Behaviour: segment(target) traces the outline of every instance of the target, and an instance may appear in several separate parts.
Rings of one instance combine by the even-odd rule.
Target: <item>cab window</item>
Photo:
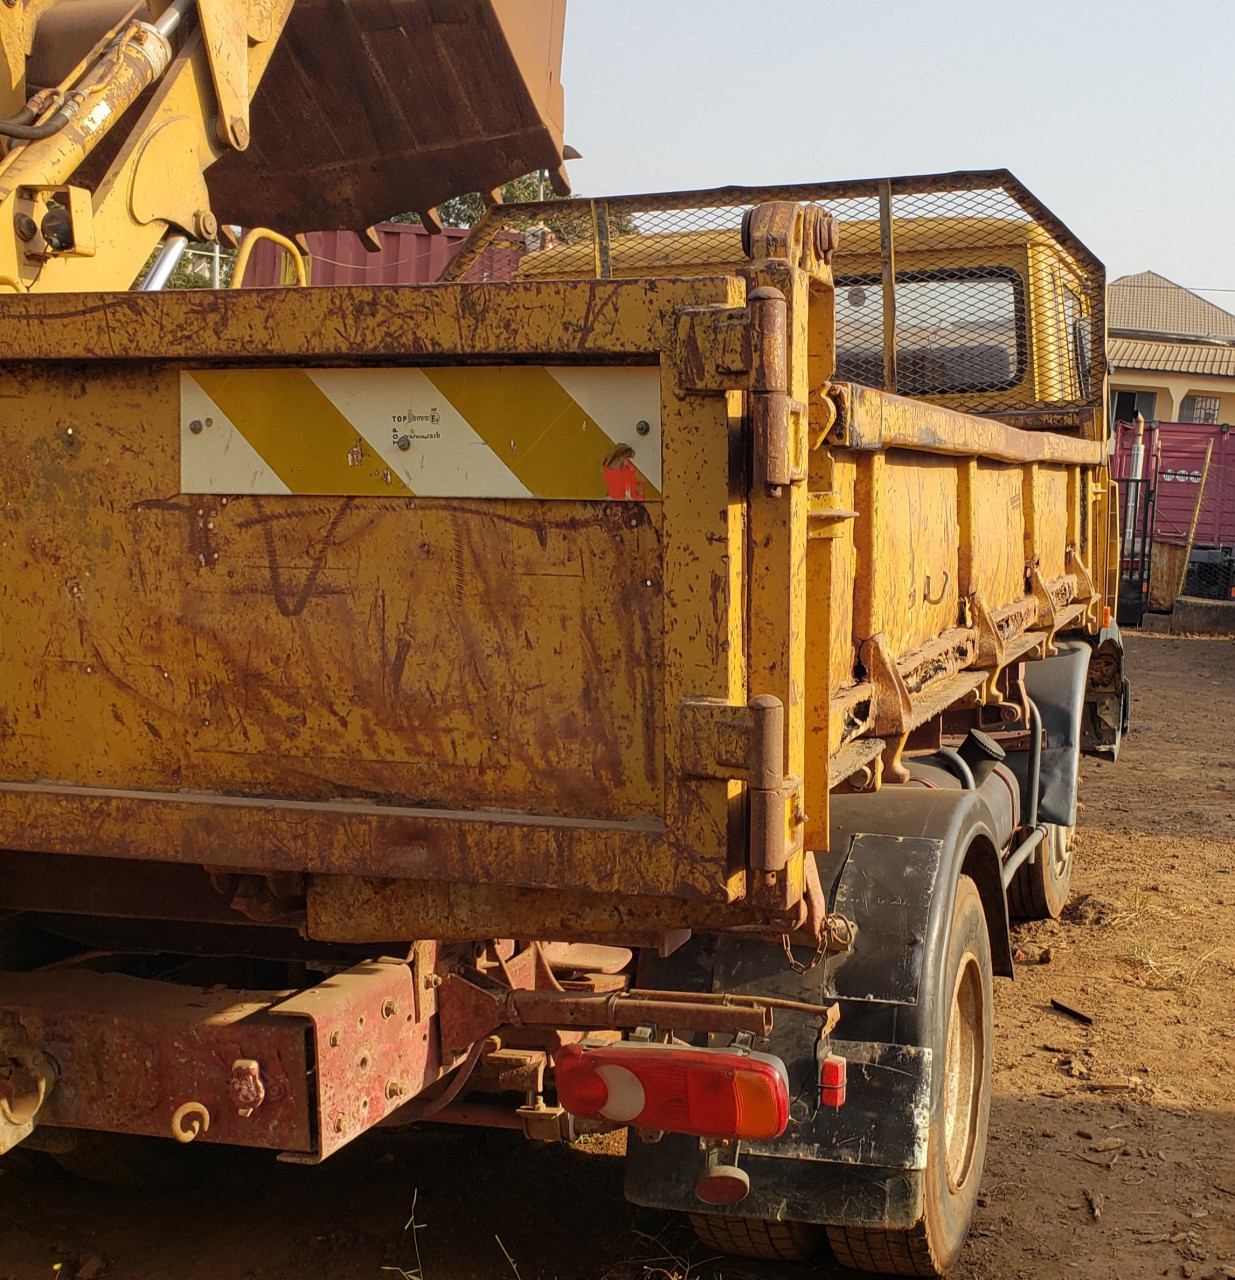
[[[1027,340],[1022,279],[1013,268],[897,272],[897,388],[900,394],[921,396],[1008,389],[1022,381],[1027,365]],[[883,388],[882,287],[879,275],[838,276],[835,283],[837,365],[836,378]]]

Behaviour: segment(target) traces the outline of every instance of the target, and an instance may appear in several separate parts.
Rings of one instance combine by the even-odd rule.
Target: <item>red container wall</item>
[[[444,228],[440,235],[429,235],[420,225],[385,223],[374,228],[382,247],[377,253],[367,251],[355,231],[311,232],[306,237],[310,250],[310,281],[311,285],[420,284],[436,282],[470,232],[465,228]],[[512,280],[526,248],[521,236],[503,231],[467,271],[467,281]],[[276,287],[283,283],[284,251],[272,242],[263,240],[255,246],[243,279],[243,287]]]
[[[1212,440],[1213,450],[1194,542],[1197,547],[1235,546],[1235,434],[1228,425],[1162,422],[1146,426],[1144,433],[1145,471],[1156,476],[1155,539],[1185,544],[1198,499],[1207,444]],[[1134,432],[1129,424],[1119,423],[1113,475],[1121,477],[1129,474]]]
[[[445,228],[440,235],[429,235],[419,225],[378,224],[375,230],[381,245],[380,252],[373,253],[366,250],[357,234],[351,231],[310,232],[306,237],[311,255],[310,283],[314,285],[415,284],[435,282],[469,232],[463,228]],[[283,283],[284,251],[271,241],[261,241],[255,247],[243,280],[244,287],[273,287]]]

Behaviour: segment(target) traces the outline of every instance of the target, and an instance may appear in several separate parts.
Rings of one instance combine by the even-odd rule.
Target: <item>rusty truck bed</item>
[[[790,919],[806,893],[804,851],[826,848],[829,792],[849,779],[894,776],[914,730],[961,701],[999,702],[1002,675],[1067,631],[1097,633],[1112,565],[1106,455],[1090,398],[1056,406],[1067,431],[1037,430],[836,379],[831,221],[818,205],[778,201],[753,210],[741,269],[661,278],[524,279],[434,286],[8,298],[0,315],[6,394],[0,404],[4,571],[0,578],[0,844],[8,849],[307,876],[309,932],[327,939],[506,936],[537,920],[536,936],[662,936],[666,930]]]

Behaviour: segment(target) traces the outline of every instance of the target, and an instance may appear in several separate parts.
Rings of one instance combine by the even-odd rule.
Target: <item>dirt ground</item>
[[[1015,942],[1028,959],[1015,982],[998,984],[994,1107],[981,1206],[958,1274],[966,1280],[1032,1280],[1235,1276],[1235,710],[1235,641],[1135,635],[1128,640],[1135,726],[1118,766],[1086,762],[1074,898],[1062,922],[1018,927]],[[0,1165],[0,1280],[68,1280],[105,1274],[118,1280],[379,1280],[400,1274],[432,1280],[791,1280],[842,1274],[825,1261],[800,1267],[719,1259],[697,1244],[679,1219],[629,1207],[621,1195],[621,1156],[609,1149],[530,1148],[517,1137],[428,1128],[357,1143],[318,1169],[278,1166],[266,1157],[198,1152],[200,1177],[150,1193],[80,1184],[41,1156],[18,1153]],[[1087,1027],[1051,1009],[1052,997],[1093,1017]]]

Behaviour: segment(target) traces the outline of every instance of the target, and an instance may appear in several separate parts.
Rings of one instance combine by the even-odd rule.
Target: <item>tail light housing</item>
[[[842,1056],[830,1052],[822,1060],[820,1073],[821,1099],[822,1106],[839,1107],[845,1104],[847,1088],[847,1060]]]
[[[569,1044],[555,1055],[555,1074],[559,1104],[578,1117],[721,1140],[777,1138],[787,1127],[789,1111],[788,1077],[783,1062],[772,1055],[728,1049],[625,1043],[597,1045]]]

